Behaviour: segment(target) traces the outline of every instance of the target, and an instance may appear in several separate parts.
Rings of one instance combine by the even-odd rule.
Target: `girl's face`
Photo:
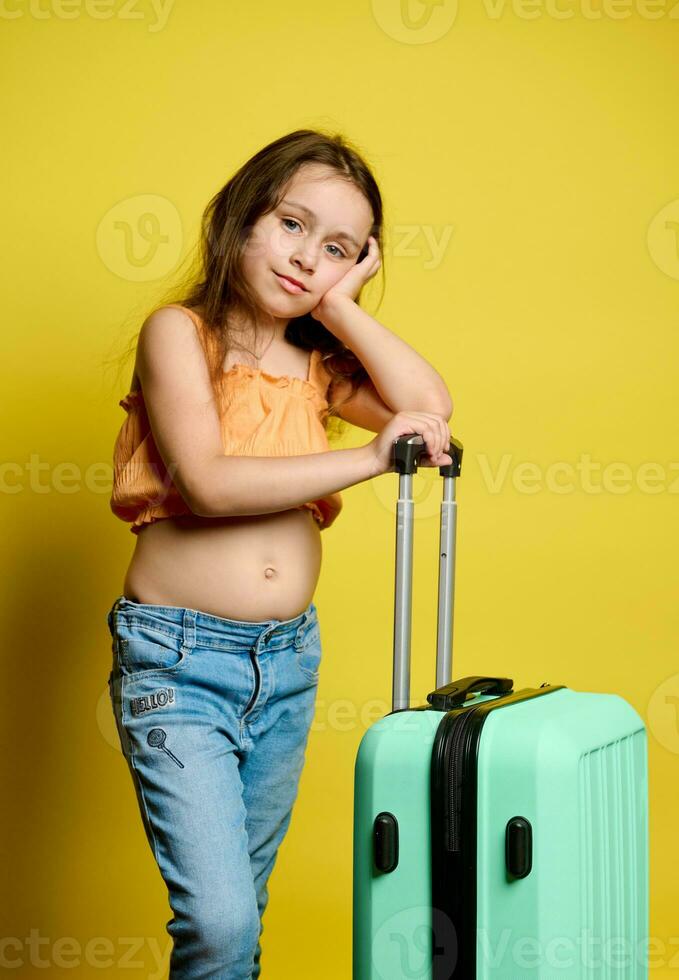
[[[306,164],[301,166],[288,184],[278,207],[257,220],[243,250],[243,273],[257,296],[262,310],[274,317],[286,320],[308,313],[319,303],[324,294],[344,276],[355,263],[372,230],[373,216],[369,203],[356,186],[322,165]],[[303,285],[304,291],[295,291],[282,284],[282,277],[291,277]]]

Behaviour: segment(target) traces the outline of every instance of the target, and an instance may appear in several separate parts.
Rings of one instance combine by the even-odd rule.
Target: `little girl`
[[[357,295],[381,265],[382,201],[376,182],[364,159],[340,137],[302,129],[270,143],[245,163],[210,202],[203,217],[200,274],[179,301],[154,309],[140,328],[130,392],[119,402],[127,414],[114,446],[113,513],[131,524],[136,546],[122,588],[108,615],[114,653],[109,688],[122,750],[130,769],[148,842],[168,889],[173,914],[166,927],[173,940],[170,978],[240,980],[260,977],[262,917],[268,899],[267,882],[291,818],[315,704],[321,656],[321,634],[314,596],[321,565],[320,531],[332,524],[343,506],[339,491],[392,470],[391,443],[402,434],[421,433],[427,446],[422,465],[446,465],[452,403],[443,377],[416,351],[360,308]],[[366,446],[330,451],[326,428],[333,416],[379,434]]]

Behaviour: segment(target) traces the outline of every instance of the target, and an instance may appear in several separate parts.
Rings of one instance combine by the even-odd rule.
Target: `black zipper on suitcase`
[[[460,851],[460,832],[462,777],[465,760],[468,754],[468,743],[475,712],[479,706],[470,707],[457,715],[453,715],[448,735],[450,742],[449,758],[447,778],[444,783],[447,796],[445,810],[447,822],[446,844],[448,851],[455,852]]]
[[[433,932],[432,945],[433,980],[472,980],[476,975],[477,869],[477,762],[482,727],[490,711],[547,694],[562,689],[566,685],[545,685],[539,689],[527,688],[446,713],[438,726],[432,749],[431,774],[431,836]],[[451,973],[450,950],[445,950],[445,939],[452,934],[456,938],[455,965]],[[437,924],[443,935],[437,937]]]

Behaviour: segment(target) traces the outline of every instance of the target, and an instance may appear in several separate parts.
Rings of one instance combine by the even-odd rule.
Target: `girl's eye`
[[[337,246],[331,244],[330,247],[336,249],[336,253],[333,253],[334,257],[346,257],[344,252]],[[295,219],[285,218],[280,219],[285,223],[289,223],[295,225],[299,228],[302,226]]]

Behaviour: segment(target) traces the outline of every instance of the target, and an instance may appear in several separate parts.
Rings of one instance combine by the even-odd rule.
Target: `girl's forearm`
[[[375,476],[375,458],[367,446],[285,457],[221,456],[215,457],[206,468],[202,489],[191,503],[193,512],[205,517],[235,516],[264,514],[282,511],[342,490]]]

